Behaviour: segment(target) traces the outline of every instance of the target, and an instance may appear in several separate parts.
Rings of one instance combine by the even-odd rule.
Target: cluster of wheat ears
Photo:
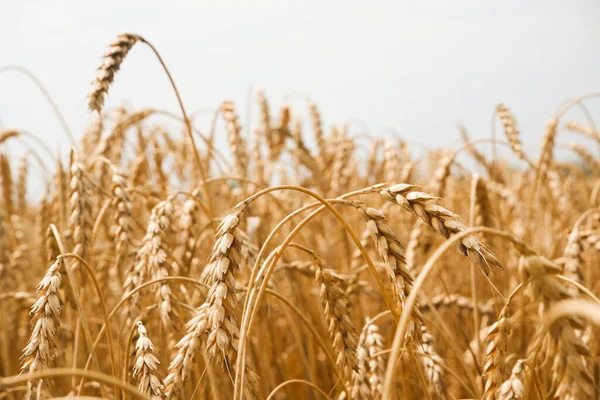
[[[539,155],[534,159],[523,150],[515,117],[504,104],[493,110],[499,138],[472,141],[461,127],[462,143],[454,149],[431,150],[417,158],[406,141],[351,135],[347,123],[324,130],[318,107],[309,99],[303,111],[285,105],[274,112],[262,91],[257,92],[258,128],[244,135],[234,102],[224,101],[216,111],[210,132],[200,133],[186,112],[170,73],[155,48],[139,35],[123,34],[110,45],[91,87],[88,104],[95,118],[64,159],[51,153],[57,167],[47,169],[37,151],[48,146],[23,130],[0,131],[0,150],[9,142],[20,142],[30,148],[15,168],[4,153],[0,158],[0,381],[0,399],[75,397],[87,398],[308,399],[599,399],[600,367],[597,360],[600,344],[595,327],[600,319],[596,265],[600,243],[600,161],[583,146],[571,145],[579,160],[563,164],[552,158],[558,132],[584,135],[600,144],[600,135],[590,116],[588,125],[563,120],[567,112],[596,94],[591,94],[564,103],[546,125]],[[128,52],[135,46],[148,45],[162,65],[179,101],[180,115],[157,110],[103,109],[105,97]],[[27,194],[29,159],[46,176],[45,193]],[[502,159],[482,153],[481,143],[510,149]],[[175,119],[182,129],[174,133],[152,119],[158,115]],[[228,138],[228,150],[213,146],[219,130]],[[298,113],[308,110],[308,123],[304,127]]]

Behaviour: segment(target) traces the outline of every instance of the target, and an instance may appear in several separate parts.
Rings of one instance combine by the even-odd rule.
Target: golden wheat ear
[[[104,105],[105,98],[112,83],[115,75],[119,70],[122,63],[130,50],[140,39],[138,35],[126,33],[118,36],[118,38],[109,45],[108,51],[104,54],[102,63],[98,68],[98,72],[92,83],[92,87],[88,96],[88,105],[90,110],[100,113]]]

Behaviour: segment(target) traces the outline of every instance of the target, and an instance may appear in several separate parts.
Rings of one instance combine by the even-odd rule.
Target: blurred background
[[[353,131],[373,135],[399,135],[417,146],[458,144],[457,122],[465,125],[473,139],[490,136],[493,107],[501,101],[510,107],[518,122],[526,150],[537,154],[545,122],[563,100],[600,89],[600,54],[598,50],[600,2],[594,0],[560,1],[508,1],[498,2],[474,0],[405,2],[399,1],[356,2],[352,1],[175,1],[106,1],[95,3],[79,1],[27,1],[3,3],[0,27],[0,65],[17,64],[31,70],[47,87],[77,138],[92,117],[86,106],[86,96],[103,52],[119,32],[138,33],[155,45],[170,68],[189,113],[196,111],[195,125],[207,132],[213,112],[224,99],[235,100],[244,126],[256,123],[253,91],[262,87],[273,107],[289,101],[297,112],[306,113],[305,95],[318,103],[326,127],[352,119]],[[64,147],[68,143],[55,116],[32,82],[14,71],[0,73],[0,128],[22,128]],[[125,60],[107,99],[108,108],[126,103],[136,108],[150,107],[179,111],[167,79],[149,48],[137,45]],[[578,110],[568,119],[579,119]]]

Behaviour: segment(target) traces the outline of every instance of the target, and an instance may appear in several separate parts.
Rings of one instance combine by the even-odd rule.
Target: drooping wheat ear
[[[0,187],[2,191],[2,206],[5,210],[6,217],[10,219],[14,212],[13,191],[13,183],[11,170],[9,161],[6,155],[0,153]]]
[[[485,157],[482,153],[478,151],[476,147],[472,144],[466,128],[463,124],[459,124],[458,127],[462,142],[466,150],[477,162],[479,164],[485,168],[489,171],[490,170],[490,166],[487,161]]]
[[[581,125],[581,124],[575,121],[569,121],[565,124],[565,128],[581,134],[586,136],[600,143],[600,132],[594,130],[590,127]]]
[[[367,221],[368,232],[375,243],[377,251],[384,262],[385,267],[392,286],[392,291],[396,300],[397,311],[401,313],[404,307],[404,303],[406,299],[410,294],[412,286],[412,277],[406,269],[406,264],[404,256],[404,247],[398,239],[395,233],[387,223],[385,216],[378,209],[357,206]],[[411,312],[412,316],[411,326],[407,330],[407,338],[420,340],[420,332],[415,332],[415,327],[422,322],[422,317],[416,305]]]
[[[391,141],[385,141],[383,149],[384,149],[384,179],[389,182],[397,182],[399,178],[399,172],[401,171],[400,162],[395,146]]]
[[[434,337],[429,332],[425,324],[421,324],[421,345],[417,346],[423,351],[422,361],[425,373],[425,377],[429,386],[429,391],[432,397],[435,398],[444,399],[445,384],[444,379],[444,372],[440,365],[443,364],[443,360],[436,351],[434,345]]]
[[[409,271],[417,266],[420,255],[426,253],[431,245],[432,241],[431,236],[424,226],[424,223],[420,218],[413,226],[407,248],[406,254]],[[451,169],[456,157],[456,152],[449,152],[442,157],[438,164],[438,166],[434,173],[433,182],[431,186],[432,192],[435,196],[443,196],[445,191],[447,180],[450,175]]]
[[[494,308],[489,304],[474,304],[471,298],[455,294],[440,294],[433,297],[430,302],[426,304],[422,304],[419,308],[421,312],[429,311],[431,307],[439,310],[440,309],[456,308],[458,312],[463,314],[472,313],[476,308],[481,315],[490,316],[495,316],[496,313]]]
[[[138,338],[136,344],[136,357],[133,369],[133,377],[138,379],[138,390],[143,394],[150,397],[150,399],[155,400],[164,399],[164,385],[159,375],[157,370],[160,363],[154,352],[154,346],[147,334],[147,330],[141,321],[136,322],[138,334]]]
[[[544,177],[549,169],[551,169],[553,162],[553,155],[555,143],[555,140],[557,133],[558,118],[552,118],[547,122],[543,140],[542,143],[542,150],[540,156],[538,167],[538,173],[540,177]]]
[[[136,256],[134,271],[135,277],[132,283],[136,286],[143,282],[148,277],[153,280],[164,278],[173,275],[173,260],[171,254],[171,248],[167,239],[172,236],[172,219],[175,208],[171,197],[166,200],[160,202],[153,208],[144,238]],[[157,286],[156,296],[159,303],[159,312],[163,325],[167,330],[178,329],[180,324],[179,315],[174,307],[177,301],[168,283],[163,282]]]
[[[353,399],[362,399],[377,398],[380,394],[382,390],[385,367],[384,359],[380,353],[383,349],[383,338],[380,334],[377,325],[371,320],[367,318],[358,341],[357,350],[357,370],[353,375],[353,384],[351,394]]]
[[[76,150],[73,149],[71,153],[70,180],[69,189],[70,187],[69,202],[69,212],[68,225],[73,237],[74,244],[73,253],[85,259],[90,245],[93,225],[89,192],[89,185],[87,181],[85,167],[80,158]],[[74,260],[72,264],[73,269],[79,268],[80,264],[79,260]]]
[[[496,113],[500,119],[502,125],[506,136],[510,144],[513,151],[518,158],[523,161],[527,161],[528,160],[526,156],[523,151],[522,144],[519,136],[519,132],[516,121],[514,117],[509,108],[502,104],[498,104],[496,107]]]
[[[344,288],[346,283],[344,279],[333,271],[324,268],[321,260],[315,257],[315,262],[317,269],[315,275],[315,279],[320,288],[319,294],[323,305],[325,317],[328,324],[328,331],[332,342],[332,346],[337,355],[336,363],[344,381],[344,386],[348,391],[350,378],[353,371],[357,371],[358,367],[357,360],[357,334],[356,329],[351,319],[349,310],[347,307],[347,300]]]
[[[92,83],[92,87],[88,95],[88,106],[91,111],[101,112],[104,104],[105,97],[114,79],[115,74],[119,71],[121,64],[124,60],[127,54],[140,38],[139,36],[132,34],[126,33],[119,35],[117,39],[110,44],[108,51],[104,54],[102,63],[98,68],[98,73]]]
[[[242,135],[242,129],[238,121],[238,118],[235,112],[235,106],[233,101],[224,101],[221,106],[221,110],[223,118],[226,124],[227,136],[231,153],[233,157],[234,170],[236,175],[242,177],[246,176],[246,174],[248,163],[248,157],[245,138]]]
[[[55,261],[48,269],[45,275],[37,286],[38,297],[31,309],[30,315],[32,316],[31,324],[32,326],[32,332],[27,345],[23,350],[21,371],[25,373],[31,373],[52,367],[53,362],[57,355],[57,343],[60,326],[59,316],[62,309],[62,305],[58,294],[61,284],[61,275],[59,271],[62,263],[62,259]],[[30,389],[35,382],[29,382]]]
[[[524,376],[523,366],[524,368],[524,360],[518,360],[514,366],[511,375],[509,379],[503,383],[499,389],[498,400],[516,400],[521,399],[525,397],[525,389],[523,381]]]
[[[472,179],[472,190],[475,195],[474,214],[473,218],[474,226],[482,226],[495,227],[492,204],[489,198],[486,182],[477,174],[473,174]]]
[[[574,142],[569,142],[569,148],[578,154],[578,155],[589,168],[593,171],[597,171],[600,167],[600,163],[587,149],[580,145]]]
[[[189,379],[193,372],[193,364],[196,358],[196,354],[200,351],[203,337],[208,331],[209,327],[208,316],[208,304],[205,303],[196,310],[194,317],[187,322],[185,326],[186,330],[186,335],[179,341],[175,347],[177,353],[169,365],[168,374],[164,381],[165,385],[165,392],[168,399],[181,397],[184,383]]]
[[[508,340],[510,333],[510,321],[507,315],[510,309],[507,305],[503,309],[495,323],[490,326],[487,334],[485,340],[487,347],[485,352],[483,370],[483,378],[485,383],[483,400],[496,400],[496,395],[498,387],[503,380],[503,376],[505,367],[505,359],[507,355],[508,347]]]
[[[575,316],[568,316],[556,322],[549,329],[555,356],[552,368],[552,387],[556,388],[555,397],[570,400],[586,398],[590,398],[594,392],[594,379],[589,373],[587,367],[591,361],[589,348],[582,339],[581,332],[584,328],[581,320]],[[525,278],[530,279],[531,298],[541,305],[540,310],[543,316],[552,304],[572,297],[565,285],[557,276],[562,272],[559,267],[546,258],[534,255],[521,258],[520,268]]]
[[[19,164],[18,171],[18,180],[16,189],[17,193],[17,206],[19,210],[19,214],[23,216],[27,211],[27,183],[29,163],[28,162],[28,155],[26,154],[21,157]]]
[[[210,330],[207,341],[207,353],[210,360],[222,364],[225,360],[236,356],[239,329],[235,314],[236,301],[235,274],[239,269],[241,241],[238,225],[240,221],[241,209],[223,218],[217,232],[217,238],[209,259],[211,266],[206,281],[210,288],[206,299],[209,329]]]
[[[380,192],[385,199],[403,207],[414,214],[441,236],[447,239],[453,235],[464,230],[465,227],[455,214],[448,210],[436,204],[430,203],[430,201],[437,198],[426,193],[415,191],[416,186],[408,184],[399,184],[386,188]],[[460,241],[457,245],[459,252],[464,256],[468,257],[470,261],[481,269],[484,273],[489,274],[491,268],[504,269],[493,252],[475,236],[467,236]]]

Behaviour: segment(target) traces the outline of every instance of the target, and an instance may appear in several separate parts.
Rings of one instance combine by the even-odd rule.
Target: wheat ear
[[[122,63],[130,50],[138,41],[141,37],[128,33],[118,35],[117,39],[110,44],[108,51],[104,54],[102,64],[98,68],[98,72],[92,84],[92,87],[88,95],[88,105],[90,110],[94,111],[101,112],[104,104],[105,98],[117,72],[118,72]]]

